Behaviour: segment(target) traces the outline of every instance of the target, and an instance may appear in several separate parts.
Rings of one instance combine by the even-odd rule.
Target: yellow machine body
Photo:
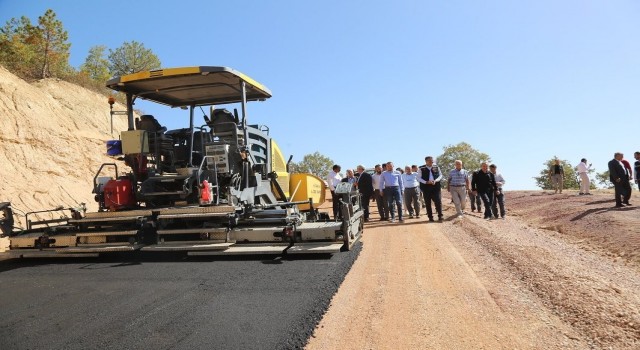
[[[293,201],[303,201],[312,198],[313,200],[314,209],[316,209],[325,202],[326,186],[321,178],[311,174],[303,173],[296,173],[290,175],[289,189],[294,196],[290,199]],[[298,206],[300,210],[309,210],[310,208],[309,204],[303,204]]]

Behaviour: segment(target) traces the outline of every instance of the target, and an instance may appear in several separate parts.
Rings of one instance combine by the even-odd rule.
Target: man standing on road
[[[433,201],[438,218],[438,222],[443,220],[441,197],[441,183],[442,175],[438,166],[433,163],[433,157],[428,155],[425,159],[425,164],[419,168],[420,173],[419,174],[418,179],[425,203],[428,217],[430,223],[434,221],[431,202]]]
[[[466,195],[470,188],[469,173],[464,169],[462,169],[462,160],[455,160],[455,168],[450,171],[448,179],[447,189],[451,194],[456,210],[457,214],[459,218],[463,217],[465,206],[466,208]]]
[[[473,173],[472,192],[477,195],[482,199],[485,208],[484,215],[484,220],[490,220],[492,216],[492,201],[496,191],[497,187],[493,173],[489,172],[487,163],[483,162],[481,165],[481,169]]]
[[[503,220],[506,215],[504,204],[504,198],[503,185],[505,184],[505,180],[501,173],[497,173],[497,167],[495,164],[491,164],[489,167],[490,172],[494,175],[495,183],[497,187],[494,198],[492,202],[492,209],[493,215],[497,220],[498,216],[498,206],[500,211],[500,216]]]
[[[562,193],[563,188],[564,176],[564,171],[559,159],[555,159],[555,164],[550,167],[549,172],[549,176],[553,187],[555,191],[554,193]]]
[[[380,190],[380,183],[382,171],[382,166],[376,163],[374,170],[376,172],[372,176],[373,185],[374,189],[374,196],[377,206],[380,217],[380,221],[385,221],[389,219],[389,210],[388,205],[384,197],[383,191]]]
[[[640,189],[640,151],[636,151],[638,152],[634,152],[634,157],[636,160],[634,164],[635,176],[635,181],[638,185],[639,191]]]
[[[395,214],[394,201],[397,207],[399,222],[404,222],[402,200],[402,192],[404,189],[401,173],[396,170],[394,170],[392,161],[386,164],[386,171],[381,174],[381,180],[379,189],[384,192],[384,196],[386,197],[389,209],[390,217],[390,222],[395,222]]]
[[[625,190],[627,191],[629,198],[630,198],[632,190],[630,182],[633,178],[633,171],[630,162],[623,158],[621,161],[626,172],[629,180],[628,182],[624,184]]]
[[[471,211],[473,212],[477,209],[478,213],[482,212],[482,201],[480,197],[476,195],[472,192],[469,192],[470,206],[471,204]],[[471,182],[473,182],[473,174],[474,173],[470,174],[471,178]]]
[[[623,154],[619,152],[616,152],[613,159],[608,163],[608,167],[610,175],[610,181],[614,184],[616,208],[620,208],[623,207],[623,204],[630,205],[629,200],[630,194],[628,194],[626,188],[624,187],[624,183],[629,183],[629,179],[626,171],[621,161],[623,157]]]
[[[404,201],[407,208],[409,214],[409,218],[414,218],[414,212],[416,218],[420,218],[420,210],[421,208],[419,200],[419,183],[417,179],[418,175],[417,173],[413,172],[411,166],[405,166],[405,171],[402,175],[402,178],[404,186]]]
[[[421,186],[417,187],[419,188],[418,198],[421,205],[421,208],[425,208],[426,207],[425,204],[423,194],[422,196]],[[412,172],[417,174],[417,178],[419,179],[420,178],[420,174],[419,169],[417,165],[412,165],[411,168]]]
[[[331,192],[332,198],[333,211],[334,219],[335,221],[341,217],[340,211],[340,207],[339,196],[335,192],[335,187],[341,182],[342,178],[340,174],[341,167],[335,163],[332,168],[332,169],[327,176],[327,184]]]
[[[579,195],[591,195],[590,190],[590,180],[588,174],[592,164],[587,165],[587,159],[582,158],[580,163],[577,166],[577,171],[580,177],[580,190]]]
[[[620,160],[620,162],[624,168],[624,169],[627,173],[627,178],[630,180],[622,184],[624,188],[626,195],[626,201],[627,203],[631,197],[631,179],[633,179],[633,169],[631,168],[631,164],[628,160],[624,159],[624,154]],[[624,199],[623,199],[622,203],[623,203],[627,204]]]
[[[363,208],[365,222],[369,222],[369,204],[371,199],[374,192],[372,177],[369,173],[366,172],[364,166],[358,164],[357,171],[359,175],[357,179],[356,186],[362,196],[361,199],[361,204]]]

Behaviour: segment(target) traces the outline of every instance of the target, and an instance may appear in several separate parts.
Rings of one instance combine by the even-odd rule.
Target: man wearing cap
[[[503,185],[505,184],[505,180],[501,173],[497,173],[497,167],[494,163],[489,166],[490,171],[494,176],[496,187],[494,198],[492,202],[492,211],[494,218],[498,219],[498,206],[499,208],[500,218],[504,219],[506,215],[504,204],[504,200]]]

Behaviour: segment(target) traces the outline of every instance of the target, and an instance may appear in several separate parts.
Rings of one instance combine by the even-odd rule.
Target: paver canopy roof
[[[171,68],[139,72],[111,79],[107,82],[106,86],[114,90],[135,95],[139,98],[152,101],[173,107],[211,105],[242,102],[242,81],[246,83],[246,95],[247,101],[263,100],[271,97],[271,92],[263,85],[242,73],[226,67],[200,66],[196,67]]]

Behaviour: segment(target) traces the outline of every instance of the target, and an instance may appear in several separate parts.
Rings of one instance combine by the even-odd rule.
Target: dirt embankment
[[[105,140],[112,139],[110,123],[109,107],[105,97],[75,85],[54,79],[48,79],[29,84],[0,66],[0,155],[0,202],[9,201],[13,203],[14,208],[24,211],[48,209],[61,205],[69,207],[84,201],[90,208],[97,209],[92,192],[92,179],[101,164],[115,161],[106,156]],[[118,138],[119,131],[127,129],[126,116],[114,116],[114,137]],[[124,106],[115,105],[115,109],[122,110]]]
[[[484,221],[481,213],[469,213],[462,219],[455,218],[446,198],[445,223],[427,223],[424,217],[401,224],[374,222],[366,223],[362,252],[334,298],[330,308],[308,344],[307,349],[635,349],[640,347],[640,264],[637,256],[640,225],[639,208],[634,206],[618,210],[613,209],[612,195],[606,191],[590,196],[579,196],[569,191],[558,196],[539,191],[507,193],[507,220]],[[640,196],[635,191],[632,201],[640,204]]]

